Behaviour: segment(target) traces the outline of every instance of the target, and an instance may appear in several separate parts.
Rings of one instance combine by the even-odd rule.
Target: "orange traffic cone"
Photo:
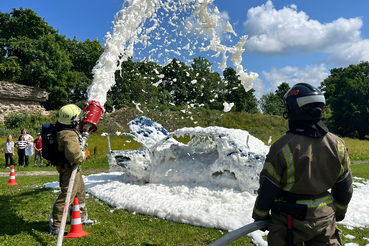
[[[8,185],[18,185],[16,182],[15,176],[14,165],[12,165],[11,168],[10,176],[9,180]]]
[[[80,238],[89,234],[91,233],[84,232],[82,226],[80,211],[79,206],[78,198],[74,198],[73,207],[72,217],[71,224],[71,229],[67,236],[64,236],[64,238]]]

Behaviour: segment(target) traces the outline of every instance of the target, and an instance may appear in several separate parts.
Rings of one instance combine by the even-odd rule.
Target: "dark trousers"
[[[61,169],[58,165],[57,169],[60,175],[60,182],[61,192],[56,200],[52,206],[52,218],[53,224],[52,222],[53,227],[60,228],[63,214],[64,207],[66,203],[66,198],[68,190],[70,180],[73,169],[72,167],[68,167],[68,164],[65,164],[65,168]],[[86,195],[85,186],[81,173],[81,169],[78,169],[76,175],[70,199],[69,204],[73,203],[75,197],[79,198],[78,199],[81,216],[81,220],[83,221],[88,219],[87,212],[86,204],[85,203],[86,199]],[[76,165],[78,164],[73,164]]]
[[[25,164],[28,168],[29,164],[29,156],[25,155]]]
[[[25,153],[25,149],[18,149],[18,150],[19,166],[23,166],[23,165],[25,161],[25,156],[26,158]]]
[[[10,165],[13,165],[13,153],[5,153],[6,168],[7,166],[8,168],[8,161],[10,158]]]

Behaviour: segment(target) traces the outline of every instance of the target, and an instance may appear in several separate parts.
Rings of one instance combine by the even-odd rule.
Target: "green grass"
[[[226,232],[217,229],[213,229],[172,222],[154,217],[129,212],[125,210],[112,208],[94,197],[89,196],[87,202],[89,217],[99,222],[94,225],[84,225],[83,230],[92,234],[79,239],[63,239],[63,245],[207,245],[219,238]],[[8,177],[0,177],[0,245],[56,245],[57,237],[48,233],[48,221],[51,211],[51,206],[58,194],[49,189],[44,188],[43,184],[58,180],[57,176],[21,176],[16,178],[18,186],[8,186]],[[250,238],[243,237],[230,245],[252,245]],[[70,230],[70,225],[67,223],[66,230]]]
[[[92,234],[79,239],[63,239],[63,245],[191,245],[207,245],[228,233],[217,229],[204,228],[168,221],[154,217],[132,213],[125,210],[112,208],[94,197],[90,196],[87,200],[90,218],[99,222],[94,225],[84,225],[84,230]],[[17,172],[28,171],[46,171],[55,170],[55,167],[33,168],[34,157],[30,157],[30,167],[19,167],[15,164],[17,186],[7,186],[9,177],[0,177],[0,246],[17,245],[56,245],[57,237],[48,233],[48,221],[51,211],[51,206],[58,194],[49,189],[44,189],[43,184],[58,180],[58,176],[17,176]],[[155,112],[151,115],[145,114],[171,131],[185,126],[189,127],[196,126],[193,122],[197,120],[202,127],[215,125],[246,130],[266,144],[271,135],[273,142],[282,137],[287,129],[287,122],[282,117],[241,114],[216,112],[201,110],[191,115],[195,119],[191,120],[180,112],[171,113],[167,112]],[[88,141],[91,156],[83,165],[83,173],[102,172],[107,172],[108,168],[107,154],[108,152],[107,137],[100,136],[102,132],[128,131],[126,123],[142,113],[130,111],[119,115],[108,114],[114,118],[105,117],[99,128],[99,132],[91,134]],[[351,161],[369,160],[369,142],[367,141],[344,138],[349,150]],[[353,242],[363,246],[369,243],[362,237],[369,237],[369,228],[357,228],[351,231],[340,225],[339,226],[344,235],[350,234],[356,237],[353,241],[342,236],[343,244]],[[110,136],[112,150],[131,149],[137,149],[141,145],[126,136]],[[369,164],[352,165],[353,176],[369,179]],[[250,238],[243,237],[230,245],[253,245]],[[0,154],[0,172],[10,172],[5,167],[4,154]],[[115,120],[124,128],[117,127]],[[1,137],[1,144],[7,137]],[[17,165],[18,160],[16,155],[15,161]],[[68,223],[66,230],[70,228]]]
[[[366,179],[369,179],[369,164],[360,164],[356,165],[351,165],[352,174],[354,177],[358,177]]]
[[[79,239],[63,239],[63,245],[139,245],[143,246],[154,245],[207,245],[228,233],[221,230],[200,227],[168,221],[154,217],[134,213],[121,209],[113,208],[92,196],[88,196],[87,202],[89,217],[99,222],[94,225],[84,225],[83,230],[92,234]],[[48,233],[48,221],[51,210],[51,205],[58,195],[51,189],[44,188],[43,184],[59,180],[57,176],[16,176],[17,186],[8,186],[8,177],[0,177],[0,245],[28,245],[56,245],[57,237]],[[343,243],[354,242],[360,245],[364,245],[368,242],[362,237],[369,237],[369,228],[358,228],[350,230],[339,224],[339,228],[343,231],[342,235],[355,235],[355,240],[348,239],[342,236]],[[352,165],[353,175],[369,179],[369,164]],[[229,245],[253,245],[250,238],[244,237]],[[66,230],[71,228],[67,223]]]
[[[343,138],[348,149],[350,157],[350,159],[356,161],[356,160],[360,161],[365,160],[369,160],[369,141],[367,140],[351,139],[347,138]]]

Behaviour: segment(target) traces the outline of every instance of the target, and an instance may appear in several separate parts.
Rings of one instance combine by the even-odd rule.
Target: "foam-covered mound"
[[[109,154],[110,171],[117,171],[118,166],[125,172],[124,177],[127,181],[136,181],[154,183],[192,183],[203,184],[210,183],[222,187],[251,192],[258,188],[259,175],[269,148],[260,140],[251,135],[246,131],[238,129],[231,129],[220,127],[207,127],[183,128],[169,133],[159,124],[146,117],[140,117],[128,123],[136,141],[140,142],[144,146],[137,150],[113,151]],[[178,141],[174,138],[188,137],[192,139],[186,144]]]

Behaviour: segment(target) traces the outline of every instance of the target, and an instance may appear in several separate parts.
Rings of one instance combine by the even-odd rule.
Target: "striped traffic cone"
[[[64,236],[64,238],[80,238],[89,234],[91,233],[84,232],[82,226],[80,211],[79,206],[78,197],[74,198],[73,207],[72,217],[71,224],[71,229],[67,236]]]
[[[14,165],[12,165],[11,168],[10,176],[9,180],[8,185],[18,185],[16,182],[15,176]]]

